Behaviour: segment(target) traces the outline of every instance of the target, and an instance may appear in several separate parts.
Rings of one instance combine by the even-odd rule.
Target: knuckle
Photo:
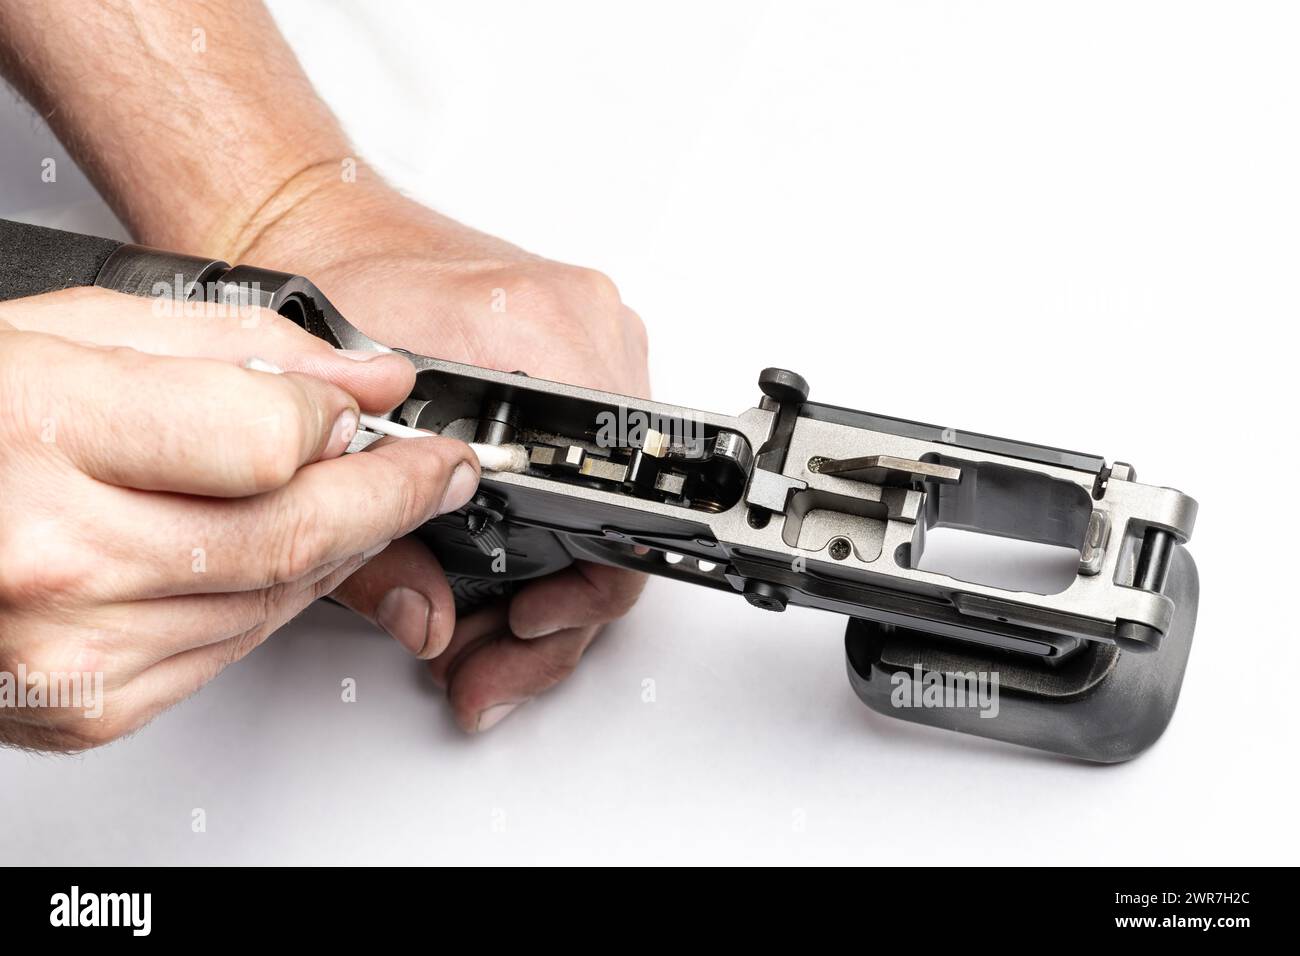
[[[426,503],[438,494],[430,489],[437,486],[445,470],[435,456],[429,456],[424,468],[414,473],[391,466],[390,462],[385,462],[384,481],[384,492],[388,498],[391,517],[385,530],[395,534],[403,532],[421,522],[426,513]]]
[[[570,677],[575,671],[582,654],[582,647],[570,647],[567,641],[562,650],[553,646],[543,647],[528,643],[524,645],[532,655],[534,667],[537,673],[546,684],[551,685],[558,684]]]
[[[359,554],[350,559],[342,566],[313,584],[307,600],[303,602],[304,605],[329,595],[342,585],[351,575],[361,568],[363,560]]]
[[[644,589],[646,581],[645,575],[632,573],[618,569],[602,569],[592,574],[588,574],[588,580],[596,593],[600,608],[612,619],[624,616],[634,607]]]
[[[260,442],[248,453],[247,468],[247,479],[254,489],[268,490],[284,486],[292,480],[299,467],[299,457],[296,450],[301,447],[299,441],[291,444],[274,441]]]
[[[532,272],[518,272],[502,283],[509,291],[515,299],[525,304],[528,311],[543,318],[562,317],[566,314],[565,300],[562,288],[559,284],[543,275]]]
[[[323,339],[311,334],[293,320],[271,310],[259,307],[245,325],[255,330],[258,341],[257,347],[266,358],[307,353],[327,354],[333,351],[332,347]]]
[[[49,529],[33,529],[35,533],[17,533],[11,528],[0,546],[0,553],[4,556],[0,564],[0,604],[7,606],[44,606],[59,598],[80,592],[85,582],[95,571],[84,550],[63,535],[51,534]]]
[[[265,626],[260,626],[228,639],[222,645],[220,654],[216,659],[212,674],[206,679],[209,680],[226,667],[243,659],[261,644],[269,632]]]
[[[386,457],[381,459],[376,456],[376,474],[370,483],[373,495],[382,502],[383,512],[386,516],[382,522],[385,536],[391,539],[412,530],[433,516],[440,502],[451,475],[451,469],[444,455],[432,453],[444,439],[433,438],[401,443],[401,447],[393,446],[397,453],[404,452],[418,456],[417,467],[401,467],[400,463]]]
[[[228,638],[207,648],[194,659],[194,671],[186,679],[185,683],[178,687],[168,689],[156,706],[163,710],[177,703],[187,695],[205,686],[215,679],[233,660],[230,645],[238,638]]]
[[[647,328],[641,316],[633,310],[625,307],[623,311],[625,325],[634,344],[641,356],[648,354],[649,348],[649,342]]]
[[[67,654],[61,662],[63,666],[60,672],[65,673],[90,674],[107,674],[118,669],[114,664],[116,657],[111,637],[100,632],[83,632],[72,642]]]
[[[422,476],[404,474],[399,478],[397,492],[401,497],[399,512],[403,517],[401,531],[411,530],[435,515],[442,501],[454,470],[452,463],[445,454],[428,455],[427,470]],[[454,463],[459,464],[459,459]]]
[[[630,593],[623,591],[612,592],[605,600],[604,606],[607,613],[611,619],[621,618],[631,611],[639,597],[639,593]]]
[[[570,266],[568,281],[579,289],[589,299],[604,305],[617,304],[621,302],[620,294],[616,285],[609,277],[600,271],[588,268]]]
[[[313,437],[313,426],[319,423],[320,411],[314,398],[298,375],[269,377],[270,384],[279,392],[279,400],[276,406],[277,424],[280,439],[288,445],[292,452],[303,447],[306,440]]]
[[[530,310],[543,316],[559,318],[571,316],[575,306],[613,315],[622,302],[616,285],[608,276],[594,269],[558,263],[548,263],[542,268],[514,269],[507,279],[498,281],[517,298],[527,303]]]
[[[281,487],[293,478],[301,464],[303,448],[308,439],[308,403],[300,388],[290,380],[260,375],[265,392],[258,400],[266,410],[263,428],[257,428],[253,433],[256,437],[251,443],[247,441],[248,430],[241,429],[232,436],[237,443],[231,453],[245,459],[248,479],[257,490]]]
[[[309,505],[300,503],[285,508],[280,517],[276,544],[269,552],[274,556],[267,577],[267,586],[285,584],[300,579],[320,563],[321,543],[319,525],[309,510]]]
[[[309,336],[301,327],[288,318],[268,308],[258,306],[249,308],[245,323],[256,330],[258,334],[266,337],[269,344],[296,344],[308,338],[320,341],[313,336]]]
[[[24,651],[11,651],[12,656],[22,658],[16,662],[23,664],[28,674],[43,675],[47,681],[60,680],[68,675],[95,674],[107,674],[111,671],[112,655],[101,640],[88,633],[77,633],[62,636],[41,646],[29,647]]]
[[[275,583],[252,592],[250,596],[252,601],[253,615],[257,622],[254,627],[261,626],[275,617],[291,588],[291,584],[286,583]]]
[[[62,673],[68,673],[71,662],[77,656],[75,648],[68,646],[63,642],[48,644],[15,649],[16,662],[30,675],[46,675]]]

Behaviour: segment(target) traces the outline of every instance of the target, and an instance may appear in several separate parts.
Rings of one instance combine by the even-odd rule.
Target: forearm
[[[259,233],[317,188],[340,180],[349,149],[339,125],[318,97],[260,0],[77,0],[8,0],[0,5],[0,70],[39,111],[139,242],[235,259],[255,241]]]

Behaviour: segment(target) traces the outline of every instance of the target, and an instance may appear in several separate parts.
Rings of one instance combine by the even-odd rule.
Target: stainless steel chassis
[[[756,608],[779,612],[792,603],[848,615],[846,647],[850,683],[866,704],[887,715],[1099,762],[1128,760],[1155,742],[1172,717],[1192,640],[1199,589],[1195,566],[1184,546],[1193,531],[1197,503],[1180,491],[1139,483],[1132,466],[1087,455],[812,403],[800,376],[775,368],[760,375],[761,402],[736,416],[722,415],[408,354],[417,369],[417,387],[395,417],[410,425],[468,440],[516,442],[531,450],[534,464],[525,474],[485,473],[480,496],[462,512],[437,519],[421,530],[468,606],[509,593],[512,584],[587,559],[743,595]],[[964,581],[918,568],[927,530],[940,525],[1074,548],[1080,556],[1077,574],[1059,593],[1041,594]],[[898,688],[907,681],[919,697],[925,680],[981,677],[996,673],[1001,704],[992,720],[970,707],[898,707]],[[318,297],[319,323],[337,344],[353,348],[374,346]],[[602,442],[599,422],[651,422],[641,433]]]

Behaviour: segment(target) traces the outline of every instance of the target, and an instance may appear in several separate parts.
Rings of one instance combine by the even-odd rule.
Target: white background
[[[1200,620],[1178,712],[1164,738],[1136,763],[1101,769],[878,717],[858,703],[844,676],[841,618],[811,612],[763,613],[728,595],[655,580],[630,618],[607,631],[574,677],[478,740],[461,736],[422,671],[397,646],[335,608],[317,607],[198,695],[131,739],[75,759],[0,752],[0,859],[7,863],[212,862],[587,862],[1116,863],[1297,862],[1294,578],[1296,279],[1300,250],[1300,24],[1288,4],[1122,3],[274,3],[285,32],[362,152],[412,195],[536,251],[607,271],[651,327],[655,394],[666,401],[734,413],[756,401],[755,373],[771,363],[802,371],[818,400],[1132,460],[1144,481],[1178,486],[1202,502],[1191,550],[1202,570]],[[24,106],[0,108],[0,212],[101,231],[120,228],[64,162],[57,185],[39,182],[40,158],[63,155]],[[340,703],[340,680],[357,679],[359,702]],[[192,809],[207,811],[207,833],[191,833]],[[643,679],[656,681],[657,702],[642,703]]]

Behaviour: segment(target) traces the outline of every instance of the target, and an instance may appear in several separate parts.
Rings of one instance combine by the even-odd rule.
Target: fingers
[[[295,595],[307,590],[345,566],[356,567],[353,555],[315,569],[301,579],[257,590],[220,594],[191,594],[105,606],[94,611],[87,622],[99,646],[111,654],[115,662],[115,679],[120,682],[130,679],[159,662],[190,649],[218,643],[252,632],[274,618],[278,608]],[[372,556],[362,555],[362,560],[370,560]]]
[[[583,654],[601,629],[596,625],[567,629],[543,638],[522,641],[511,633],[503,610],[492,609],[469,616],[459,625],[448,650],[429,665],[435,681],[446,686],[456,722],[468,733],[486,732],[529,700],[559,683],[571,674]]]
[[[533,639],[571,628],[603,624],[621,617],[632,608],[645,586],[645,575],[623,569],[580,561],[563,571],[528,584],[516,594],[510,605],[509,622],[511,630],[520,638]]]
[[[477,460],[464,442],[438,437],[380,442],[363,452],[313,464],[299,471],[287,485],[265,494],[238,499],[218,500],[166,495],[121,496],[112,508],[100,508],[100,537],[130,542],[129,579],[112,581],[117,598],[138,599],[180,594],[255,590],[300,579],[313,569],[398,539],[436,515],[459,508],[473,496],[479,477]],[[160,528],[160,534],[141,535],[140,527]]]
[[[573,567],[526,585],[508,605],[485,609],[459,620],[447,648],[428,665],[435,683],[446,688],[457,723],[469,733],[489,730],[524,703],[567,678],[604,624],[626,614],[644,587],[645,575],[580,561]]]
[[[172,656],[146,669],[123,689],[116,704],[105,709],[105,717],[111,721],[108,729],[115,737],[132,729],[159,712],[190,696],[215,677],[228,666],[244,657],[313,602],[329,593],[365,563],[363,555],[353,555],[329,574],[305,587],[286,593],[264,623],[249,631],[219,642],[194,648]],[[125,730],[112,726],[117,721],[128,725]]]
[[[465,443],[440,437],[393,440],[342,459],[321,462],[299,472],[287,486],[272,493],[238,502],[240,514],[217,513],[211,543],[226,562],[213,579],[214,583],[231,574],[235,587],[265,586],[300,577],[306,570],[402,537],[438,514],[457,509],[469,501],[477,487],[479,472],[476,458]],[[223,543],[223,537],[262,545],[258,550],[238,554]]]
[[[213,360],[148,356],[128,350],[90,348],[41,335],[24,350],[26,358],[42,359],[60,372],[56,388],[25,373],[21,388],[54,424],[50,447],[90,477],[121,487],[238,498],[285,485],[303,464],[343,453],[358,427],[358,404],[345,390],[305,374],[269,375]]]
[[[94,642],[81,650],[75,660],[84,661],[87,653],[111,656],[115,665],[105,680],[101,715],[93,717],[78,709],[44,711],[41,720],[44,725],[24,734],[26,740],[41,739],[60,750],[84,749],[107,743],[139,728],[157,714],[195,692],[231,663],[242,658],[316,599],[328,593],[366,561],[365,555],[353,555],[328,570],[322,569],[294,587],[277,590],[273,601],[263,604],[247,628],[224,639],[212,639],[165,657],[150,665],[128,668],[129,658],[115,652],[99,631]],[[235,599],[206,596],[189,601],[189,609],[210,615],[216,602]],[[130,622],[133,627],[131,642],[146,623],[160,624],[157,614],[132,615]],[[185,602],[176,602],[169,610],[180,613]],[[206,603],[208,607],[196,607],[194,601]]]
[[[384,411],[402,402],[414,385],[414,369],[409,361],[397,353],[340,351],[270,310],[213,303],[176,302],[170,299],[149,299],[93,288],[78,288],[0,304],[0,324],[7,320],[15,329],[43,332],[70,340],[110,347],[124,347],[150,355],[215,359],[237,365],[257,356],[289,372],[299,372],[329,381],[354,396],[364,411]]]
[[[384,629],[411,653],[422,659],[435,658],[443,652],[451,639],[456,620],[454,599],[440,564],[428,548],[416,538],[408,537],[394,542],[388,549],[342,583],[333,593],[333,598]]]
[[[459,663],[463,663],[477,647],[492,641],[508,631],[508,611],[506,603],[490,605],[458,618],[450,641],[443,653],[429,662],[429,672],[436,684],[444,690],[449,686],[452,674]]]

